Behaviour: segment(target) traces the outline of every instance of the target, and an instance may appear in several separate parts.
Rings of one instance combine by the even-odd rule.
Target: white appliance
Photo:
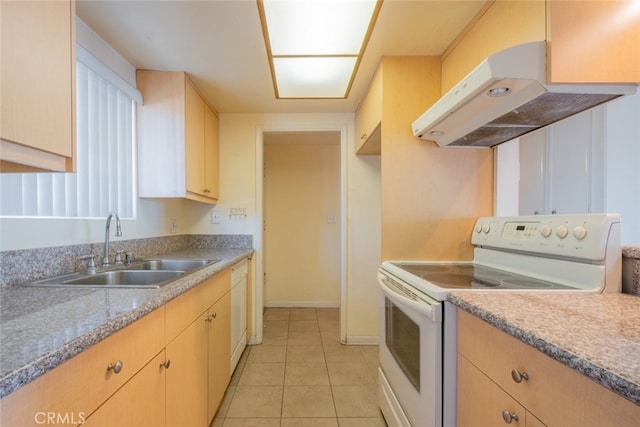
[[[637,89],[637,85],[607,84],[547,84],[546,79],[546,41],[537,41],[513,46],[488,57],[417,119],[411,124],[414,135],[426,140],[434,141],[440,146],[490,147],[517,137],[626,94],[634,94]]]
[[[247,296],[248,260],[245,259],[232,266],[231,271],[231,348],[231,358],[230,362],[231,372],[233,373],[246,346],[247,340]]]
[[[383,261],[378,273],[380,292],[380,336],[379,403],[388,426],[456,427],[456,366],[457,362],[456,307],[445,301],[450,291],[467,292],[621,292],[621,218],[614,214],[580,214],[576,215],[547,215],[508,217],[484,217],[477,220],[471,239],[474,249],[474,260],[469,262]]]

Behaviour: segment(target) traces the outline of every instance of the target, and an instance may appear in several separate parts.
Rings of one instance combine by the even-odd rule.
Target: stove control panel
[[[572,215],[542,215],[507,217],[483,217],[478,219],[472,234],[472,242],[475,246],[571,257],[594,260],[603,259],[606,251],[611,246],[621,248],[620,235],[620,216],[616,214],[574,214]]]

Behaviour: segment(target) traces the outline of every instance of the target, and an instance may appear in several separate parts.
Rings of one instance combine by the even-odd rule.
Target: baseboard
[[[379,345],[379,336],[346,336],[346,345]]]
[[[265,303],[264,307],[267,308],[339,308],[340,306],[339,301],[270,301]]]

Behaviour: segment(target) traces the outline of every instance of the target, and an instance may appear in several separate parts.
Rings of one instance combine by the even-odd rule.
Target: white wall
[[[60,218],[0,218],[0,250],[3,251],[104,242],[106,218],[94,219]],[[176,199],[138,199],[136,219],[122,219],[122,237],[116,237],[112,227],[111,236],[112,241],[170,235],[170,219],[176,219],[178,226],[178,234],[191,234],[191,226],[186,214],[195,202]]]
[[[605,161],[604,204],[607,211],[620,213],[622,218],[622,245],[640,246],[640,93],[633,96],[629,96],[613,101],[605,106],[605,136],[606,144]]]

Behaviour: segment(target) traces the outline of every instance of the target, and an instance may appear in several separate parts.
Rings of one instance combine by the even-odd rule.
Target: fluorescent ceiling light
[[[276,98],[346,98],[383,1],[381,0],[257,0],[272,76]]]

